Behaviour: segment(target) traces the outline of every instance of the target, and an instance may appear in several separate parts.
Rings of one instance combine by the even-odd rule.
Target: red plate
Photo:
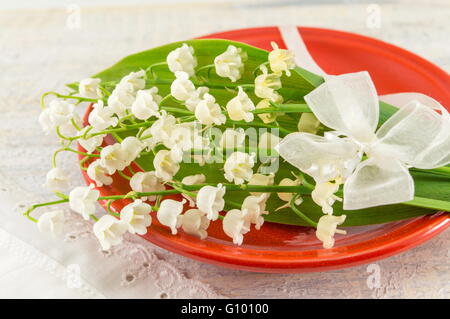
[[[213,264],[231,268],[258,272],[293,273],[330,270],[358,265],[387,257],[418,245],[438,234],[450,225],[450,215],[445,212],[404,221],[372,226],[347,228],[348,235],[344,236],[337,235],[335,248],[326,250],[321,248],[321,244],[315,237],[313,229],[308,228],[265,223],[260,231],[253,230],[244,237],[244,244],[236,247],[223,232],[220,221],[213,222],[208,230],[209,236],[205,241],[183,233],[180,229],[178,236],[173,236],[168,228],[159,224],[155,216],[147,234],[143,238],[161,247],[187,257]],[[308,28],[299,28],[309,50],[320,66],[329,74],[338,74],[365,70],[369,71],[376,85],[379,94],[402,92],[421,92],[434,98],[449,108],[450,104],[450,78],[447,73],[423,59],[407,51],[383,42],[355,34],[324,29]],[[271,41],[275,41],[282,46],[282,40],[277,27],[266,27],[231,31],[204,36],[203,38],[218,38],[238,41],[269,50]],[[130,190],[127,181],[115,174],[113,186],[99,188],[103,196],[126,192]],[[124,200],[113,203],[114,209],[118,211],[128,202]],[[84,176],[87,182],[91,182],[83,170]]]

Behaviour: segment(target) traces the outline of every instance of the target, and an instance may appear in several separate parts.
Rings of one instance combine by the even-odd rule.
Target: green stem
[[[27,217],[29,219],[34,222],[37,222],[37,219],[33,218],[30,214],[37,208],[46,206],[58,204],[67,202],[69,201],[68,197],[67,199],[62,199],[60,200],[43,203],[37,204],[32,205],[23,215]]]
[[[195,70],[195,73],[198,74],[202,71],[205,70],[212,69],[210,68],[215,68],[215,65],[213,64],[208,64],[210,65],[206,65],[199,68]]]
[[[65,95],[57,93],[57,92],[50,91],[48,92],[43,93],[40,99],[41,108],[44,109],[45,109],[45,104],[44,100],[46,96],[51,95],[53,95],[59,98],[68,99],[75,99],[81,102],[92,102],[94,103],[98,101],[97,99],[93,99],[89,98],[81,97],[70,95]]]
[[[259,192],[263,193],[266,192],[289,193],[310,194],[310,190],[302,185],[293,186],[289,186],[269,185],[268,186],[262,185],[254,185],[244,184],[238,185],[226,183],[221,183],[226,189],[226,191],[238,191]],[[195,191],[200,189],[205,186],[217,186],[217,184],[211,183],[205,183],[203,184],[187,185],[181,184],[182,189],[189,191]]]
[[[157,195],[164,195],[179,194],[180,192],[181,191],[175,189],[171,189],[171,190],[158,191],[154,192],[136,192],[131,196],[124,195],[120,195],[102,196],[97,199],[100,200],[110,200],[110,199],[114,200],[118,199],[131,198],[135,197],[137,198],[150,196]]]
[[[121,143],[123,140],[116,132],[112,132],[111,134],[117,142]]]
[[[154,74],[153,68],[159,66],[167,65],[167,62],[163,61],[164,62],[158,62],[153,64],[146,68],[146,73],[147,73],[151,72],[153,77],[155,77],[155,72]]]
[[[72,138],[68,137],[64,135],[60,132],[60,127],[58,126],[56,126],[55,130],[58,137],[59,137],[64,140],[71,141],[72,141]]]
[[[265,62],[259,65],[254,69],[252,73],[253,77],[256,77],[257,72],[260,71],[260,67],[264,65],[269,65],[269,64],[268,60],[267,62]]]
[[[107,204],[106,205],[107,210],[108,214],[109,214],[116,217],[120,217],[120,214],[117,213],[112,211],[111,206],[111,205],[114,200],[108,200]]]
[[[181,193],[183,193],[191,197],[196,198],[197,194],[189,191],[184,188],[185,187],[181,187],[178,185],[173,183],[169,184],[176,190],[177,190]]]
[[[87,157],[85,157],[79,161],[79,165],[80,169],[84,170],[85,172],[87,169],[87,167],[85,167],[86,160],[87,161],[91,158],[89,157],[85,156]]]
[[[311,226],[315,228],[317,228],[317,223],[312,220],[304,214],[295,206],[295,202],[298,197],[299,196],[293,196],[290,202],[290,206],[291,208],[294,212],[297,215],[303,220]]]
[[[221,83],[215,83],[210,81],[206,82],[201,80],[191,79],[192,82],[196,87],[201,86],[205,86],[211,88],[223,89],[225,86],[227,87],[236,88],[240,86],[245,87],[249,87],[255,85],[253,84],[243,84],[229,83],[225,84]],[[147,80],[147,84],[156,85],[170,85],[173,81],[173,79],[162,79],[159,78],[155,79]]]
[[[123,174],[123,171],[119,171],[119,170],[117,171],[120,176],[128,180],[131,180],[131,177],[127,176],[124,172]]]
[[[156,121],[146,121],[148,122],[144,122],[130,125],[123,125],[122,127],[118,128],[111,129],[105,130],[90,134],[84,137],[83,136],[79,136],[72,138],[71,139],[71,140],[75,140],[80,138],[83,137],[83,139],[88,139],[95,136],[106,134],[111,134],[116,133],[129,131],[144,127],[148,127]]]
[[[286,113],[310,113],[312,112],[309,107],[305,104],[273,104],[276,106],[271,107],[256,109],[252,111],[254,114],[273,113],[279,113],[277,112]]]
[[[254,127],[258,127],[269,128],[278,129],[281,134],[279,135],[284,136],[293,132],[281,127],[253,121],[253,122],[237,121],[235,121],[227,119],[226,123],[222,126],[229,127],[233,127],[228,125],[230,124],[233,125],[237,125],[243,127],[248,127],[246,126]]]
[[[184,114],[192,116],[194,113],[186,109],[181,108],[173,107],[160,106],[160,109],[175,113]]]
[[[117,125],[120,125],[125,121],[129,119],[131,119],[135,116],[133,114],[129,114],[121,118],[120,119]]]
[[[88,157],[100,157],[100,155],[98,154],[91,154],[75,150],[69,147],[64,147],[55,151],[53,155],[52,161],[53,167],[56,167],[56,155],[63,151],[69,151],[78,154]]]
[[[130,173],[134,176],[136,174],[132,167],[132,165],[130,165],[127,167]]]
[[[228,154],[230,154],[233,152],[239,151],[249,153],[253,153],[251,152],[262,154],[268,156],[275,156],[279,155],[277,151],[275,149],[271,149],[254,147],[246,147],[226,148],[217,147],[212,150]],[[191,149],[184,152],[194,155],[204,155],[208,153],[209,149]]]
[[[133,124],[123,124],[123,122],[121,128],[117,128],[109,129],[90,134],[85,134],[81,136],[78,136],[70,138],[65,138],[68,140],[72,141],[80,138],[87,139],[88,139],[95,136],[115,133],[124,132],[141,128],[145,128],[150,126],[157,120],[150,120],[152,121],[147,121],[139,123]],[[189,121],[191,120],[191,116],[183,116],[185,117],[180,117],[180,120],[185,121]]]

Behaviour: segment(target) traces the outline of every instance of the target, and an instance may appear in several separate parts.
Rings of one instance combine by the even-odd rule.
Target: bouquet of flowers
[[[72,210],[94,221],[94,232],[104,250],[121,242],[124,232],[142,235],[151,231],[152,218],[156,218],[175,236],[179,230],[205,240],[211,220],[221,220],[224,232],[237,245],[242,245],[246,232],[260,229],[265,221],[277,223],[314,227],[318,238],[326,249],[334,246],[334,234],[346,234],[342,227],[384,223],[442,211],[450,211],[450,146],[450,114],[435,100],[415,101],[396,107],[379,101],[376,90],[368,73],[364,72],[322,77],[296,66],[293,53],[272,43],[273,50],[269,52],[237,42],[222,40],[190,40],[156,48],[129,56],[94,76],[68,85],[69,93],[46,92],[41,99],[42,112],[38,120],[46,134],[55,133],[62,147],[55,151],[46,184],[59,199],[34,205],[23,213],[44,232],[60,234],[64,223],[63,210],[44,211],[36,218],[37,208],[68,202]],[[81,168],[92,182],[89,186],[80,186],[66,193],[67,176],[56,156],[65,150],[79,154]],[[116,178],[129,183],[129,192],[101,197],[101,189],[110,186]],[[84,122],[74,110],[84,103],[89,105],[87,118]],[[114,201],[126,199],[127,203],[118,212],[110,206]],[[98,200],[104,204],[106,214],[97,217],[95,205]]]

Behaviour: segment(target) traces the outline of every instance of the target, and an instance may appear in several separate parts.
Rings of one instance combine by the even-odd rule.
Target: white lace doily
[[[380,5],[382,23],[381,28],[367,28],[368,5],[345,0],[345,5],[296,5],[288,1],[273,5],[261,4],[265,1],[237,1],[230,4],[220,3],[196,5],[189,4],[107,8],[80,8],[80,28],[73,24],[73,7],[61,7],[57,9],[0,11],[0,115],[0,287],[0,297],[151,298],[200,298],[223,297],[271,298],[372,297],[435,297],[448,298],[450,294],[449,250],[450,236],[449,231],[415,249],[377,263],[381,271],[380,287],[369,288],[367,265],[331,272],[292,275],[258,274],[230,270],[201,263],[167,252],[135,236],[128,236],[123,244],[106,253],[101,252],[90,231],[91,225],[72,214],[66,235],[58,241],[43,237],[32,223],[19,215],[26,204],[53,198],[41,185],[50,166],[50,157],[57,144],[56,140],[43,135],[37,123],[39,94],[49,90],[63,90],[64,83],[83,78],[111,65],[126,55],[158,45],[218,31],[252,26],[290,24],[317,26],[346,30],[377,37],[414,51],[449,70],[450,64],[450,50],[448,43],[450,9],[446,0],[436,2],[431,6],[428,1],[413,1],[402,0]],[[59,158],[71,175],[74,185],[83,184],[73,154],[65,154]]]

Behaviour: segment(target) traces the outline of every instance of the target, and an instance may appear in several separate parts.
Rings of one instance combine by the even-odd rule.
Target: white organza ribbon
[[[379,102],[375,87],[367,71],[327,77],[323,84],[305,96],[305,100],[312,111],[322,124],[336,131],[329,132],[323,137],[305,133],[292,133],[285,137],[278,146],[279,153],[287,161],[302,171],[310,175],[319,183],[337,179],[344,181],[344,209],[350,210],[402,202],[412,200],[414,196],[414,182],[408,170],[409,167],[429,169],[447,165],[450,161],[450,114],[438,102],[430,98],[411,101],[402,107],[393,115],[376,131],[379,118]],[[363,153],[367,158],[362,161]]]

